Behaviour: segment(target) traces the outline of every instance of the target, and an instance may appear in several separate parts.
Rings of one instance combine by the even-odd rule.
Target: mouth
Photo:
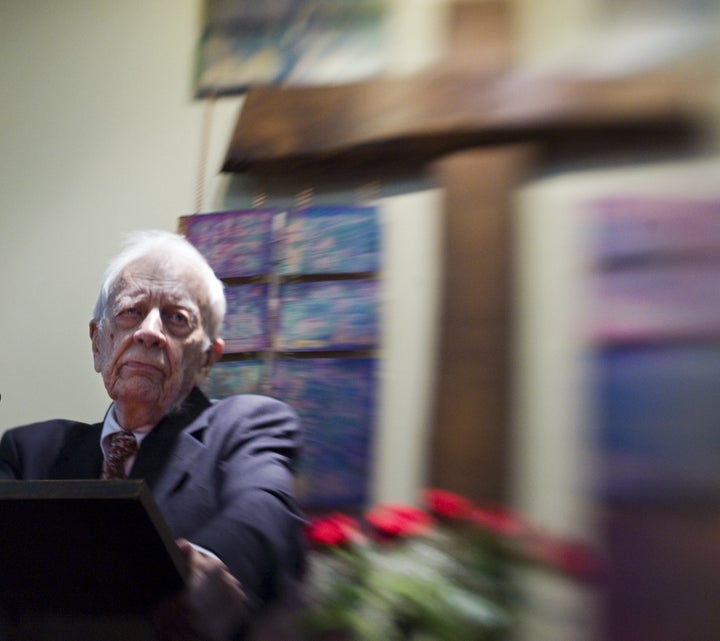
[[[163,373],[163,369],[160,365],[136,360],[131,360],[122,364],[122,369],[134,371],[140,373]]]

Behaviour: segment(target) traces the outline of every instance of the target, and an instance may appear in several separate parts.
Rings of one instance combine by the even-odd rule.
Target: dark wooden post
[[[434,427],[428,464],[431,485],[460,492],[476,501],[505,499],[508,457],[510,389],[509,383],[512,330],[511,298],[512,230],[512,194],[525,177],[532,156],[530,146],[514,146],[453,154],[436,163],[434,170],[445,192],[443,237],[442,284],[435,393]]]

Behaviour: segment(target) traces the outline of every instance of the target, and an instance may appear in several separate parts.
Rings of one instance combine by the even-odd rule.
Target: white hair
[[[226,309],[226,302],[223,283],[217,277],[201,253],[184,237],[176,233],[160,230],[143,230],[129,233],[126,237],[121,250],[108,264],[104,274],[100,292],[94,308],[93,317],[96,323],[100,323],[104,316],[111,288],[126,266],[139,259],[151,255],[164,254],[185,259],[195,268],[205,287],[209,305],[210,318],[203,318],[203,325],[209,340],[217,340]]]

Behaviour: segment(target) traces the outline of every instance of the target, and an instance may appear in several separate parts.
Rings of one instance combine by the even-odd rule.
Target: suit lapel
[[[103,457],[100,445],[100,437],[102,430],[102,423],[89,426],[78,425],[70,432],[58,456],[49,473],[49,479],[91,479],[100,477]]]
[[[189,435],[182,433],[210,404],[207,398],[196,387],[191,393],[180,410],[166,417],[152,430],[142,442],[129,477],[144,479],[150,488],[154,488],[159,477],[168,467],[168,462],[171,456],[175,459],[179,457],[184,462],[193,457],[192,452],[202,450],[201,442]],[[181,476],[185,470],[179,468],[177,473]]]

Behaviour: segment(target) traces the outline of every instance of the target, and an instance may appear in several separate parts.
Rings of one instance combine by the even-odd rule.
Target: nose
[[[152,308],[143,319],[135,332],[133,337],[135,341],[142,344],[146,347],[164,346],[166,340],[162,319],[160,311],[156,308]]]

